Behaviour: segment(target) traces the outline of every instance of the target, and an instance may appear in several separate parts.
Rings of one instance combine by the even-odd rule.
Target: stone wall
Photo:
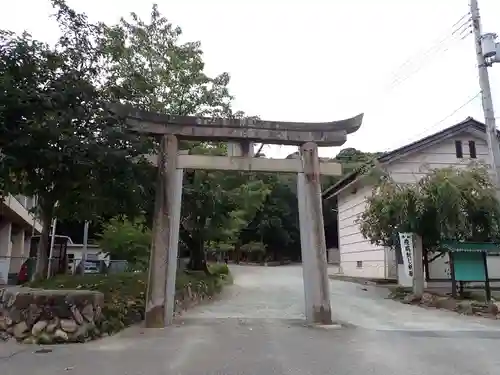
[[[130,286],[119,289],[125,284],[119,284],[117,288],[113,287],[106,291],[106,295],[96,291],[63,289],[51,290],[16,287],[0,288],[0,340],[14,338],[21,342],[29,344],[33,343],[44,344],[75,342],[83,342],[103,336],[113,334],[131,325],[138,324],[144,319],[145,301],[145,282],[140,276],[132,277],[132,284],[140,287],[131,290]],[[232,283],[231,275],[221,275],[219,281],[215,278],[195,280],[186,284],[182,289],[178,289],[175,294],[174,315],[177,317],[187,310],[199,304],[210,300],[222,290],[223,285]],[[83,284],[81,288],[90,287],[90,284]]]
[[[84,342],[101,336],[100,327],[102,320],[102,311],[104,300],[102,293],[90,291],[72,290],[48,290],[17,287],[7,287],[0,290],[0,336],[13,337],[20,342],[45,344],[71,342]]]

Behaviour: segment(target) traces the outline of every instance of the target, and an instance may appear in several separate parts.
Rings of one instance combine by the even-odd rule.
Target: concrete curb
[[[326,325],[320,324],[315,324],[307,326],[310,327],[308,328],[327,330],[337,330],[345,328],[343,325],[337,323],[333,323],[333,324]]]
[[[388,286],[393,285],[397,285],[397,280],[385,279],[374,279],[358,277],[354,277],[342,275],[329,274],[329,279],[350,282],[365,285]]]

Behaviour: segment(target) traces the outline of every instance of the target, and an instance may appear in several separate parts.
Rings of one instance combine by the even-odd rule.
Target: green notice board
[[[453,256],[454,269],[455,273],[455,279],[458,281],[486,281],[485,269],[484,264],[483,256],[482,252],[454,252],[452,256]]]

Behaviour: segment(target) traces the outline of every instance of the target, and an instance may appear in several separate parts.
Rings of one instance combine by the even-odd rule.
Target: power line
[[[419,56],[421,53],[425,53],[434,48],[448,38],[450,34],[450,28],[453,32],[454,31],[456,26],[464,17],[464,15],[462,18],[453,25],[444,33],[432,43],[431,47],[423,51],[421,50],[409,57],[397,68],[394,70],[400,70],[412,62],[413,62],[415,56]],[[444,34],[444,38],[443,40],[443,36]]]
[[[469,22],[470,20],[470,16],[471,14],[472,13],[468,12],[462,16],[459,20],[452,25],[452,29],[453,28],[458,24],[464,20],[465,18],[469,16]]]
[[[460,110],[462,109],[471,102],[482,94],[482,91],[479,91],[478,93],[471,97],[464,103],[447,116],[434,125],[433,127],[435,127],[447,120],[455,114]]]
[[[437,43],[432,44],[431,47],[423,52],[420,61],[412,66],[412,57],[411,57],[399,67],[400,72],[405,66],[410,69],[413,67],[413,70],[409,72],[404,76],[400,73],[392,83],[382,94],[378,94],[378,97],[382,98],[420,71],[432,57],[440,53],[444,53],[448,51],[453,43],[460,42],[471,35],[472,29],[471,18],[470,13],[466,13],[455,22],[440,38],[436,39]],[[452,116],[470,102],[468,101],[443,120],[436,124],[433,124],[432,128],[437,126]],[[470,101],[474,100],[477,96],[469,99]],[[378,104],[382,101],[377,100]]]
[[[454,43],[461,41],[471,34],[471,24],[470,13],[466,13],[444,32],[435,41],[429,48],[423,49],[411,56],[397,68],[393,70],[392,78],[392,82],[379,92],[373,93],[369,97],[375,96],[380,99],[370,104],[366,112],[381,104],[386,96],[409,79],[420,71],[432,57],[440,53],[444,53],[448,51]]]
[[[398,74],[396,76],[388,87],[388,91],[391,91],[402,83],[421,70],[430,59],[440,53],[448,52],[453,42],[460,41],[466,38],[471,33],[466,31],[469,30],[471,25],[469,17],[457,27],[456,26],[469,14],[466,14],[449,29],[452,29],[446,32],[444,37],[439,38],[437,43],[435,43],[428,49],[409,58],[400,68],[396,69],[396,73],[399,70],[403,71]],[[408,66],[410,70],[413,66],[413,70],[411,70],[404,75],[403,68]],[[416,66],[414,63],[412,67],[411,63],[415,60],[415,56],[420,59]]]
[[[472,102],[482,94],[481,90],[479,92],[475,94],[475,95],[468,98],[465,102],[455,109],[450,113],[439,121],[435,123],[428,127],[424,128],[424,130],[417,134],[412,136],[411,138],[407,138],[404,143],[406,143],[412,139],[419,138],[430,130],[435,128],[443,123],[453,116],[462,109]]]
[[[462,32],[471,26],[472,17],[471,19],[470,14],[471,13],[467,13],[462,19],[463,19],[467,16],[469,16],[469,18],[465,19],[466,20],[459,25],[461,26],[457,26],[457,24],[462,21],[460,21],[454,24],[452,27],[455,28],[453,32],[451,33],[454,35],[464,33]],[[467,27],[464,30],[464,26],[469,26]]]
[[[460,26],[456,26],[461,22],[468,16],[470,16],[470,13],[466,13],[457,21],[437,38],[435,40],[430,47],[423,51],[419,51],[412,56],[411,56],[401,65],[396,69],[402,69],[406,65],[407,65],[413,61],[415,56],[419,56],[423,53],[425,54],[439,46],[451,36],[456,34],[459,31],[466,25],[470,25],[470,21],[471,21],[470,17],[464,22]]]
[[[394,74],[394,78],[389,86],[389,91],[396,87],[401,83],[420,70],[423,62],[429,57],[440,52],[441,48],[449,41],[453,39],[453,35],[447,35],[436,44],[431,47],[420,54],[412,56],[411,60],[407,63],[401,68],[399,68],[399,73],[396,69],[397,74]],[[411,72],[411,68],[415,66],[416,58],[420,58],[420,66],[419,66]],[[408,67],[405,72],[404,68],[405,68]]]
[[[471,97],[465,102],[455,109],[449,114],[436,123],[429,127],[428,127],[422,132],[411,138],[417,138],[425,132],[440,125],[466,106],[482,94],[482,91],[480,91]],[[363,168],[367,166],[372,166],[377,160],[379,156],[375,156],[365,163],[359,168]],[[323,197],[327,196],[329,192],[337,184],[334,184],[328,188],[322,193]],[[385,153],[393,151],[393,147],[391,149]],[[409,139],[405,140],[405,144],[407,143]],[[350,173],[356,173],[355,171]]]
[[[465,102],[439,121],[433,124],[432,126],[428,127],[422,132],[411,138],[414,138],[418,137],[425,132],[440,125],[466,106],[482,94],[482,91],[480,91],[471,97]],[[360,168],[373,165],[379,157],[375,156],[365,163]],[[327,196],[329,192],[335,185],[335,184],[328,188],[322,193],[323,197]],[[387,153],[393,151],[392,147]],[[405,141],[406,144],[409,139]],[[350,173],[356,173],[355,171]]]

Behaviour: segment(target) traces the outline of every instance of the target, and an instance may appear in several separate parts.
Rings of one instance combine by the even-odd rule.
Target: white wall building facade
[[[0,202],[0,285],[7,283],[9,274],[17,274],[19,271],[23,262],[28,258],[31,245],[31,238],[33,234],[39,234],[42,229],[41,222],[29,211],[34,207],[36,203],[34,198],[17,195],[18,196],[9,195]]]
[[[431,169],[450,167],[466,168],[474,162],[489,164],[489,158],[484,125],[468,117],[465,121],[433,135],[378,157],[379,166],[384,169],[396,183],[414,183],[421,179]],[[338,206],[338,216],[340,264],[341,273],[347,276],[377,279],[398,279],[398,269],[395,251],[371,244],[369,240],[364,238],[361,234],[357,220],[366,207],[368,197],[372,195],[373,183],[366,179],[361,179],[353,173],[325,191],[326,200],[336,195]],[[449,269],[447,257],[442,257],[429,264],[430,279],[449,279]],[[492,256],[488,259],[491,278],[500,278],[500,257]]]

